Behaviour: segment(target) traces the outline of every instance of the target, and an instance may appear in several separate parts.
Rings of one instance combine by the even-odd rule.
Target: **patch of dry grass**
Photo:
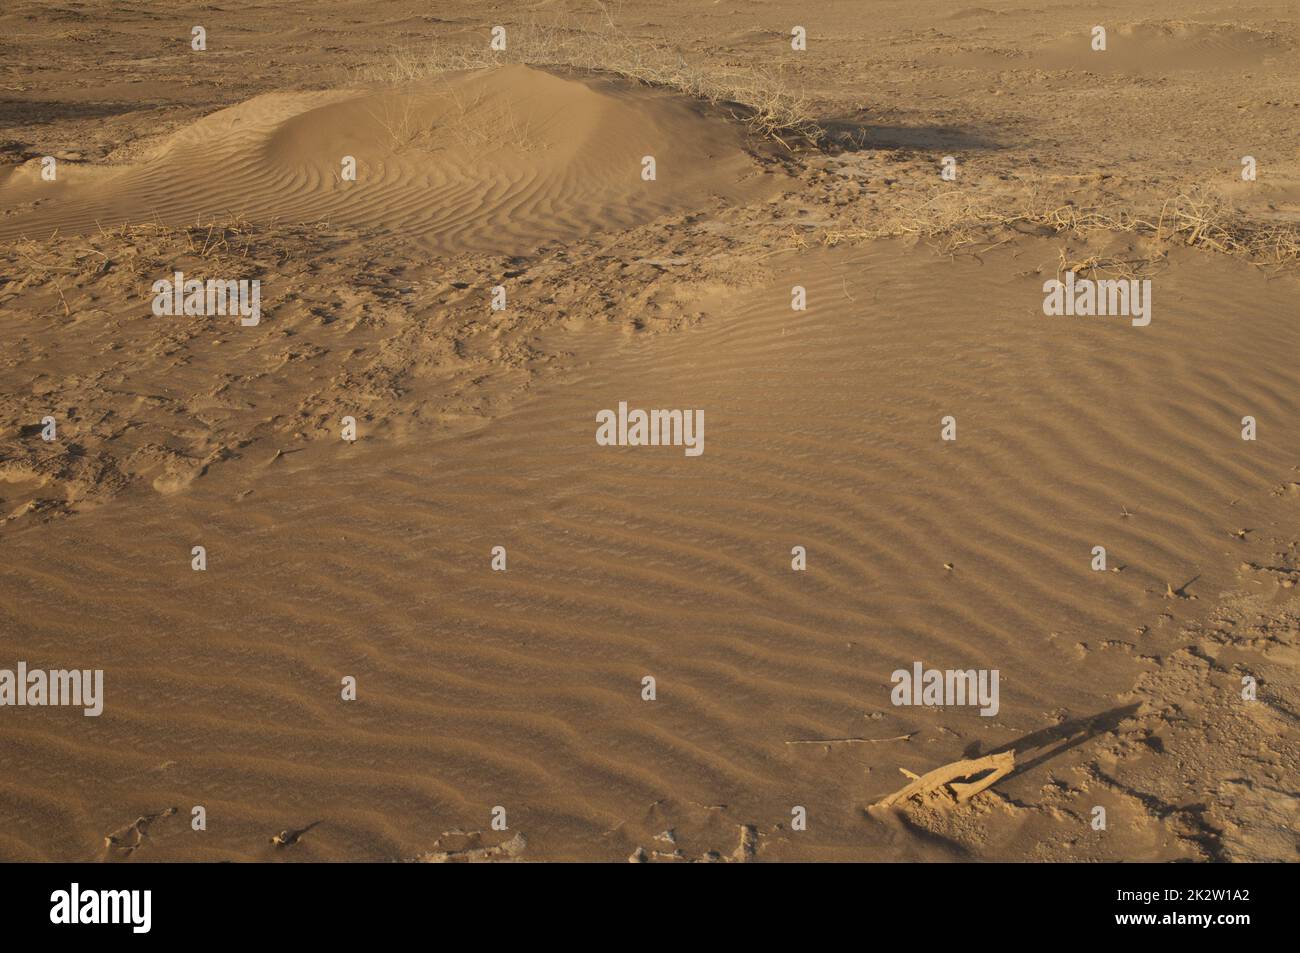
[[[822,244],[833,245],[846,241],[907,236],[938,242],[947,252],[974,245],[995,244],[1007,235],[1036,229],[1082,237],[1104,233],[1126,233],[1149,241],[1153,253],[1145,259],[1098,259],[1086,264],[1095,269],[1107,267],[1120,273],[1140,274],[1173,247],[1183,246],[1215,251],[1244,259],[1260,267],[1295,268],[1300,265],[1300,231],[1294,226],[1254,221],[1241,216],[1224,197],[1209,188],[1192,188],[1164,201],[1159,208],[1143,212],[1132,208],[1084,206],[1073,203],[1031,201],[1026,208],[1008,209],[1003,198],[987,194],[950,190],[899,205],[891,215],[879,217],[870,228],[829,228],[821,235]]]
[[[1300,257],[1300,233],[1292,226],[1252,221],[1241,217],[1224,197],[1210,189],[1194,188],[1166,200],[1157,214],[1145,216],[1127,210],[1113,213],[1067,205],[1026,214],[1020,220],[1046,225],[1057,232],[1067,231],[1080,234],[1099,230],[1128,232],[1153,239],[1159,244],[1181,245],[1212,250],[1246,258],[1260,265],[1279,265],[1296,262]]]

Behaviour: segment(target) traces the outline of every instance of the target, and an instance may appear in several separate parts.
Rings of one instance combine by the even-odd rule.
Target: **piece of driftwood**
[[[1014,768],[1014,751],[1008,751],[976,759],[960,760],[940,767],[920,776],[901,768],[901,772],[913,780],[906,786],[876,803],[875,807],[891,807],[915,796],[924,796],[946,787],[956,802],[963,803],[1010,773]]]
[[[157,820],[175,815],[179,809],[173,806],[159,812],[140,816],[133,822],[105,836],[104,841],[105,848],[115,848],[126,853],[130,853],[142,846],[147,837],[149,827]]]

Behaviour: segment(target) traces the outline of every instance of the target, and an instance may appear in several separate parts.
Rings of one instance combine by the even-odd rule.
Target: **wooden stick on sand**
[[[957,761],[937,768],[920,777],[904,769],[899,770],[913,780],[900,790],[878,802],[874,807],[890,807],[915,796],[924,796],[946,786],[957,803],[963,803],[1010,773],[1014,768],[1014,751],[1009,751],[976,759]],[[991,772],[975,780],[960,781],[977,777],[985,772]]]

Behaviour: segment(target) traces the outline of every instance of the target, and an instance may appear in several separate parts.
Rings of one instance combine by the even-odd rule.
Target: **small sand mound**
[[[1294,55],[1294,41],[1279,33],[1253,29],[1234,24],[1189,22],[1174,20],[1153,20],[1134,23],[1099,23],[1107,28],[1106,50],[1094,50],[1091,30],[1078,29],[1043,44],[996,52],[986,50],[931,57],[930,62],[967,67],[1004,69],[1018,67],[1046,70],[1075,70],[1106,74],[1127,74],[1172,73],[1182,71],[1240,71],[1258,67],[1263,61]]]
[[[109,169],[65,164],[56,183],[42,182],[34,162],[0,189],[12,212],[0,225],[0,237],[14,237],[39,230],[85,231],[97,225],[158,219],[170,224],[235,214],[293,222],[322,220],[366,227],[381,226],[446,251],[529,251],[542,242],[635,225],[671,211],[706,206],[718,198],[753,197],[770,180],[746,150],[742,130],[693,101],[661,91],[603,80],[565,78],[518,64],[484,72],[461,73],[381,91],[265,95],[207,117],[167,139],[145,163]],[[646,156],[655,158],[654,180],[642,177]],[[355,160],[355,182],[347,177],[345,156]]]
[[[1089,37],[1064,39],[1043,50],[1034,64],[1051,69],[1050,61],[1056,61],[1060,68],[1083,68],[1099,72],[1167,72],[1179,70],[1239,70],[1257,65],[1262,58],[1285,55],[1292,46],[1283,36],[1234,25],[1162,20],[1122,25],[1108,31],[1107,51],[1094,53],[1089,46]]]

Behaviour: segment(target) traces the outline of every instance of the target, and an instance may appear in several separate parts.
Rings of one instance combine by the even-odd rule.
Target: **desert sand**
[[[926,2],[546,2],[505,12],[477,3],[322,2],[207,7],[14,0],[0,19],[0,668],[103,670],[103,708],[0,706],[0,859],[26,861],[1291,861],[1300,845],[1300,599],[1300,19],[1293,4],[961,5]],[[702,412],[702,448],[599,444],[597,413],[620,406]],[[998,705],[894,704],[893,672],[923,668],[998,672]],[[1045,314],[1045,284],[1069,279],[1147,282],[1148,317]],[[185,278],[260,281],[258,315],[158,313],[156,282]],[[1015,767],[910,791],[912,778],[991,755]]]

